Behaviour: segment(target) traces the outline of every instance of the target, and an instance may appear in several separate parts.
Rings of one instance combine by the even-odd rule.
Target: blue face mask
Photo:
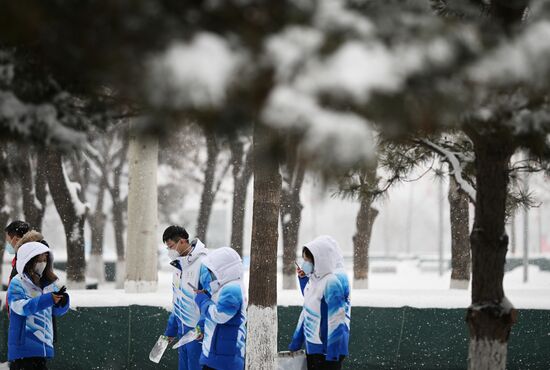
[[[6,242],[5,249],[5,251],[12,255],[15,255],[16,253],[13,247],[10,243]]]
[[[313,273],[314,267],[313,263],[312,263],[308,261],[304,261],[302,265],[302,271],[307,275],[311,275],[309,274]]]

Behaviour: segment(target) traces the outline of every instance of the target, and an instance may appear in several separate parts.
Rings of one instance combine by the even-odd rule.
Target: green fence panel
[[[353,307],[350,341],[350,355],[344,362],[344,369],[466,369],[468,338],[464,309],[441,309],[435,308],[419,309],[407,307],[395,308]],[[149,362],[148,354],[160,334],[164,332],[168,312],[163,308],[140,306],[122,307],[101,307],[79,308],[58,319],[57,330],[56,357],[48,363],[51,370],[136,369],[177,369],[177,351],[168,348],[160,364]],[[513,327],[508,347],[508,369],[550,369],[550,310],[520,310],[518,323]],[[279,350],[287,350],[302,307],[278,307],[279,330],[278,341]],[[8,319],[4,310],[1,316],[0,361],[6,361]]]

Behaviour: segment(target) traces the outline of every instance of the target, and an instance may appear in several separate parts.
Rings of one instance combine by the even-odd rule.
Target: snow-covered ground
[[[377,269],[377,266],[391,267],[395,268],[395,273],[387,272],[370,272],[369,290],[360,290],[352,289],[352,306],[397,307],[408,306],[422,308],[426,307],[445,308],[466,308],[470,303],[471,290],[449,290],[450,270],[441,276],[435,271],[423,272],[419,267],[419,261],[414,259],[391,262],[375,262],[371,264],[371,270],[388,270],[387,268]],[[84,307],[139,305],[156,306],[163,307],[169,310],[171,306],[171,274],[169,270],[160,270],[157,293],[128,294],[121,290],[114,289],[114,283],[107,283],[100,286],[99,290],[74,290],[70,291],[73,308]],[[516,308],[545,309],[550,309],[550,271],[541,271],[538,266],[529,265],[529,279],[528,283],[523,283],[523,268],[519,267],[505,274],[504,283],[505,293]],[[298,289],[294,290],[282,290],[282,276],[278,278],[278,304],[283,306],[302,305],[302,296]],[[247,282],[249,277],[247,272],[245,278]],[[351,270],[348,277],[352,278]]]

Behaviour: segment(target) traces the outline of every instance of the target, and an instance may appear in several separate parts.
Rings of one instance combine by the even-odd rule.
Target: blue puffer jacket
[[[70,307],[69,298],[63,307],[54,306],[54,301],[51,293],[58,290],[57,286],[53,283],[42,286],[36,286],[23,270],[25,265],[32,257],[50,251],[47,247],[39,243],[26,243],[19,249],[17,267],[18,275],[13,278],[8,288],[7,297],[10,309],[10,320],[8,336],[8,360],[13,361],[17,359],[32,357],[43,357],[50,358],[54,357],[52,315],[60,316],[66,313]],[[32,248],[29,254],[23,253]],[[29,248],[28,244],[36,244]]]

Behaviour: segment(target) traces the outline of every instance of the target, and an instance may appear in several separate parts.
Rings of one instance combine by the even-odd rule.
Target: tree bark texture
[[[220,149],[214,133],[205,131],[206,144],[207,148],[207,159],[206,168],[204,174],[204,182],[201,197],[199,213],[197,223],[197,229],[196,233],[198,238],[205,243],[206,243],[207,230],[215,196],[215,192],[213,188],[216,170],[217,160]]]
[[[3,261],[3,258],[5,250],[5,242],[6,244],[4,228],[7,226],[8,219],[9,221],[10,213],[6,201],[6,187],[7,183],[5,180],[5,176],[7,169],[2,167],[6,162],[6,158],[4,150],[2,147],[2,143],[0,143],[0,160],[2,163],[0,170],[1,177],[0,178],[0,226],[2,229],[0,233],[0,261]],[[2,277],[2,263],[0,263],[0,280]]]
[[[474,140],[477,191],[474,223],[470,238],[472,253],[472,305],[468,308],[467,319],[470,334],[469,361],[469,369],[504,369],[506,362],[506,346],[511,328],[516,318],[516,312],[504,296],[503,285],[504,268],[508,242],[508,238],[505,232],[505,209],[509,177],[508,168],[512,150],[508,137],[492,133]]]
[[[283,245],[283,289],[296,289],[296,278],[295,267],[296,253],[298,244],[299,230],[301,222],[301,215],[303,207],[300,200],[300,193],[305,175],[305,165],[300,160],[298,156],[298,143],[288,143],[287,148],[287,154],[285,166],[282,167],[283,179],[284,185],[281,192],[281,206],[280,213],[282,229]]]
[[[47,151],[47,176],[50,193],[65,230],[67,253],[67,281],[81,287],[85,284],[85,272],[86,266],[84,244],[84,225],[87,213],[79,214],[71,197],[65,178],[61,153],[51,147]]]
[[[356,232],[353,238],[354,251],[353,258],[354,284],[353,287],[356,289],[368,289],[369,249],[373,225],[379,211],[371,206],[372,202],[369,197],[362,197],[360,207],[356,219]]]
[[[231,157],[233,181],[234,185],[233,195],[232,216],[231,247],[237,251],[242,256],[243,252],[245,211],[248,185],[252,174],[252,162],[251,147],[245,155],[244,144],[237,139],[230,142]]]
[[[247,342],[255,344],[247,347],[247,369],[252,369],[259,364],[263,364],[262,369],[275,369],[277,351],[276,346],[277,331],[276,318],[277,294],[277,260],[278,226],[281,185],[278,162],[268,154],[271,130],[256,123],[254,134],[254,191],[250,273],[249,294],[249,310],[269,310],[272,314],[268,321],[274,323],[269,330],[255,330],[261,323],[249,321]],[[259,315],[256,320],[260,319]]]
[[[451,242],[452,261],[451,288],[468,289],[470,277],[470,260],[469,219],[469,197],[459,187],[453,175],[449,179],[449,187],[448,198],[450,206]]]

